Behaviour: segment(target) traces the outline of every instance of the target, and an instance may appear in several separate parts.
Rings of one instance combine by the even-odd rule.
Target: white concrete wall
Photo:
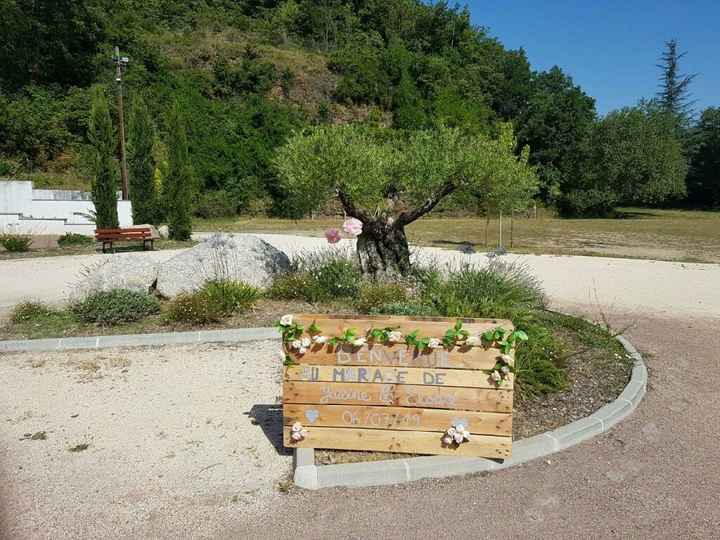
[[[81,214],[89,215],[94,210],[94,206],[91,201],[75,200],[33,200],[30,212],[24,213],[24,217],[43,218],[56,218],[61,217],[73,223],[86,223],[91,221],[87,218],[82,216]]]
[[[91,201],[91,193],[77,190],[66,190],[44,189],[32,189],[32,198],[35,200],[82,200]]]
[[[0,181],[0,213],[16,213],[25,214],[31,209],[32,201],[32,182],[22,181]]]
[[[86,217],[94,211],[93,201],[87,200],[86,192],[57,190],[34,190],[30,181],[0,181],[0,227],[5,228],[11,226],[19,232],[27,234],[56,234],[60,235],[70,232],[90,235],[94,234],[95,224]],[[118,200],[118,217],[120,227],[133,226],[131,201]]]

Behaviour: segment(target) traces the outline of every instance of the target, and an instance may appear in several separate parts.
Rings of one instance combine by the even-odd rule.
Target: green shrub
[[[158,299],[145,293],[122,289],[115,289],[108,291],[100,291],[89,294],[83,299],[72,304],[71,309],[82,321],[110,325],[122,322],[136,321],[160,311],[160,305]]]
[[[568,382],[567,376],[561,361],[564,351],[564,346],[547,325],[548,321],[538,321],[531,317],[531,320],[515,321],[515,324],[528,334],[528,341],[518,344],[516,348],[516,363],[515,367],[516,379],[516,390],[523,397],[533,396],[560,391],[566,387]]]
[[[203,292],[197,291],[193,293],[186,293],[176,296],[169,304],[166,314],[166,318],[170,321],[197,324],[205,324],[218,322],[223,318],[224,314],[219,304],[208,301],[208,296]]]
[[[268,292],[268,297],[282,299],[303,299],[309,302],[325,301],[340,298],[352,298],[357,295],[362,276],[355,259],[349,251],[337,250],[328,250],[302,255],[293,260],[292,271],[277,275]]]
[[[274,299],[291,300],[306,299],[306,292],[309,288],[311,279],[307,273],[293,272],[285,272],[275,276],[271,285],[266,292],[266,296]]]
[[[0,233],[0,244],[9,252],[25,252],[29,251],[32,241],[32,237],[29,235],[14,233]]]
[[[441,315],[449,317],[474,317],[513,318],[530,310],[542,309],[545,305],[545,298],[539,282],[522,266],[494,261],[483,268],[477,268],[466,265],[450,273],[447,278],[439,281],[429,280],[424,286],[422,294],[425,301],[434,307]]]
[[[94,243],[94,238],[80,234],[72,233],[66,233],[66,234],[58,238],[57,242],[59,247],[66,247],[80,245],[90,245]]]
[[[391,315],[414,316],[432,316],[437,315],[437,312],[433,306],[428,305],[416,300],[410,301],[389,303],[370,310],[370,314],[377,315],[384,314]]]
[[[355,296],[358,290],[358,284],[361,278],[360,272],[354,263],[346,260],[338,259],[333,260],[329,260],[325,263],[309,271],[309,275],[311,279],[311,287],[308,293],[308,300],[313,301],[326,300],[345,297],[347,298]]]
[[[355,303],[358,310],[363,313],[367,313],[380,309],[385,305],[405,302],[408,294],[406,287],[399,283],[386,282],[380,281],[363,281],[360,285]]]
[[[51,315],[57,311],[42,303],[33,301],[25,301],[15,306],[11,313],[10,319],[14,324],[34,321]]]
[[[243,282],[227,280],[229,281],[212,281],[208,282],[200,289],[199,293],[206,295],[206,300],[209,304],[213,304],[222,314],[227,315],[238,312],[248,311],[261,296],[260,291],[256,288]]]
[[[236,206],[232,199],[231,195],[225,190],[220,190],[216,191],[209,191],[201,194],[195,206],[194,214],[205,219],[213,218],[228,217],[236,214]]]

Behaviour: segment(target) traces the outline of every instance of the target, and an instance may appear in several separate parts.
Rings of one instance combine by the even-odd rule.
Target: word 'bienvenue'
[[[404,347],[399,347],[390,349],[377,347],[374,347],[367,350],[363,349],[355,351],[350,351],[339,348],[336,352],[336,361],[338,365],[358,364],[401,366],[422,367],[450,367],[449,356],[448,350],[440,349],[436,349],[429,353],[421,354],[415,354],[415,350]]]

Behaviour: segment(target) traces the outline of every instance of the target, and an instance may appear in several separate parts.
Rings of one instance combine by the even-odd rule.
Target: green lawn
[[[622,219],[561,219],[541,214],[536,218],[520,218],[503,220],[503,245],[513,252],[607,256],[641,258],[689,262],[707,262],[720,263],[720,212],[624,208]],[[489,222],[486,244],[486,222],[484,218],[423,218],[410,226],[408,232],[411,244],[455,248],[467,242],[473,244],[478,251],[498,246],[499,223],[496,217]],[[224,219],[195,220],[195,231],[217,231],[283,233],[315,236],[322,236],[325,229],[339,226],[343,219],[339,217],[297,220],[237,217]]]

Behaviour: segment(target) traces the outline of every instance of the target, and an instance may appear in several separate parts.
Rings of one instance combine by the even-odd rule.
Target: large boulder
[[[157,279],[157,261],[147,256],[147,252],[140,253],[123,253],[104,255],[99,261],[87,266],[83,267],[71,293],[71,298],[77,298],[82,297],[89,293],[99,291],[108,291],[114,289],[127,289],[140,292],[149,292]]]
[[[189,292],[200,288],[206,281],[227,279],[245,282],[260,288],[266,288],[276,273],[289,269],[290,262],[286,254],[273,247],[268,243],[253,235],[235,235],[218,233],[206,239],[199,244],[162,263],[158,270],[156,289],[163,296],[170,298],[182,292]]]

